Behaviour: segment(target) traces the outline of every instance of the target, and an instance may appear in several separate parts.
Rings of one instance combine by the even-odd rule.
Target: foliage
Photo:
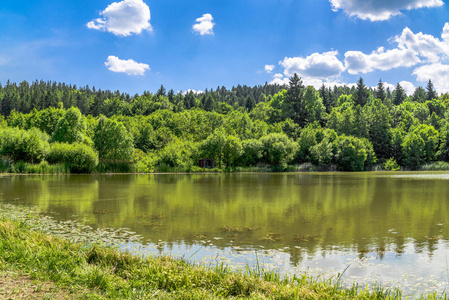
[[[200,92],[177,93],[162,86],[155,94],[148,92],[132,96],[117,91],[113,92],[42,81],[38,82],[0,85],[0,130],[7,130],[0,138],[2,145],[2,155],[9,157],[15,166],[19,161],[37,163],[45,158],[48,147],[47,138],[37,131],[50,135],[52,143],[83,143],[96,149],[100,160],[99,171],[165,170],[192,171],[201,157],[215,160],[219,169],[235,170],[240,167],[286,170],[288,164],[312,163],[320,169],[360,170],[367,169],[378,159],[381,164],[392,158],[401,166],[414,169],[427,162],[438,160],[449,161],[448,112],[449,98],[447,94],[438,96],[430,80],[426,88],[418,87],[409,97],[399,83],[392,93],[380,79],[376,88],[368,88],[361,77],[356,86],[321,87],[318,91],[312,86],[304,87],[301,77],[294,73],[288,85],[239,86],[228,89],[221,87]],[[27,133],[32,131],[36,133],[34,139]],[[136,148],[142,154],[133,157]],[[367,155],[364,161],[363,149]],[[356,159],[351,165],[350,158]]]
[[[260,139],[262,146],[262,161],[271,165],[277,167],[285,168],[289,162],[291,162],[293,159],[297,150],[297,144],[289,139],[288,136],[282,133],[272,133],[265,136]]]
[[[79,143],[75,143],[71,144],[67,143],[54,143],[50,145],[50,150],[47,156],[47,161],[53,164],[62,163],[66,165],[71,172],[76,173],[89,173],[95,170],[95,168],[98,164],[98,155],[93,148],[87,145]]]
[[[35,128],[28,130],[13,128],[6,128],[0,129],[0,155],[10,157],[15,161],[21,161],[35,163],[42,161],[45,157],[49,146],[48,142],[49,136]]]
[[[389,158],[384,164],[383,166],[384,170],[389,171],[396,171],[400,170],[400,167],[394,158]]]
[[[336,157],[339,162],[340,168],[344,171],[361,171],[365,170],[365,167],[369,165],[374,163],[376,160],[373,149],[371,143],[364,139],[344,135],[339,137],[337,141],[338,147],[338,151]]]
[[[157,154],[158,159],[156,164],[160,166],[164,165],[168,167],[173,168],[177,167],[185,170],[193,166],[194,162],[195,152],[197,152],[197,146],[190,142],[185,142],[177,139],[173,139],[167,146],[160,150]]]
[[[422,137],[414,132],[412,132],[405,136],[402,144],[403,154],[403,162],[405,166],[413,170],[415,170],[425,162],[426,153],[425,150],[426,147],[425,142]]]
[[[100,160],[119,161],[131,161],[133,152],[133,141],[132,137],[128,132],[123,124],[123,123],[104,117],[100,117],[97,125],[94,130],[93,140],[95,147],[98,152]]]
[[[71,107],[71,108],[67,110],[62,118],[58,121],[57,125],[52,137],[52,142],[62,142],[73,143],[77,142],[80,143],[84,141],[84,134],[86,130],[86,122],[84,117],[79,109],[75,107]]]

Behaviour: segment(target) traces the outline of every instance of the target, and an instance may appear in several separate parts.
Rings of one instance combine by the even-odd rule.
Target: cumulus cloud
[[[108,6],[104,11],[100,12],[101,18],[88,22],[86,26],[91,29],[106,31],[118,36],[128,36],[132,34],[139,34],[144,30],[152,31],[150,23],[151,16],[149,7],[141,0],[124,0],[120,2],[114,2]]]
[[[347,84],[343,83],[338,80],[327,79],[323,79],[307,77],[301,77],[302,80],[304,85],[307,86],[312,85],[315,89],[319,89],[323,84],[327,87],[341,86],[345,86],[346,85],[350,87],[356,84]],[[273,79],[268,83],[270,84],[287,85],[289,84],[289,79],[291,79],[283,74],[277,73],[273,75]]]
[[[449,23],[445,23],[442,34],[442,40],[439,39],[431,35],[424,34],[421,32],[414,34],[409,28],[405,28],[400,36],[395,36],[392,40],[398,44],[399,49],[408,49],[418,54],[423,57],[427,60],[431,62],[435,62],[439,61],[441,55],[449,57]]]
[[[293,76],[296,72],[302,79],[305,86],[311,85],[318,89],[323,84],[330,86],[338,85],[339,86],[343,85],[339,80],[339,76],[345,69],[344,65],[337,57],[339,51],[328,51],[330,52],[318,53],[314,53],[306,57],[286,57],[278,64],[284,68],[283,74],[279,73],[274,74],[270,84],[277,84],[281,85],[289,83],[289,78]],[[266,68],[271,69],[272,65],[267,65]]]
[[[275,84],[282,85],[287,84],[289,83],[289,79],[288,77],[284,77],[284,75],[279,73],[277,73],[273,75],[273,80],[268,83],[271,84]]]
[[[215,24],[214,22],[213,24],[213,18],[211,14],[205,14],[201,17],[196,19],[197,23],[193,25],[193,31],[201,35],[213,35],[213,28]]]
[[[336,56],[338,55],[338,51],[331,51],[323,53],[314,53],[306,58],[300,57],[286,57],[278,63],[284,68],[284,75],[291,77],[296,73],[301,77],[322,78],[334,77],[340,75],[345,69],[343,64]]]
[[[342,10],[351,17],[356,17],[363,20],[378,21],[384,21],[389,19],[394,16],[401,14],[401,11],[423,8],[439,7],[445,4],[442,0],[329,0],[334,11]]]
[[[376,70],[382,70],[384,71],[400,67],[411,67],[421,63],[434,63],[449,57],[449,23],[446,23],[440,39],[431,35],[424,34],[421,32],[415,34],[407,27],[403,30],[401,34],[391,38],[390,42],[398,44],[395,49],[386,50],[382,47],[370,54],[365,54],[359,51],[349,51],[345,53],[345,67],[350,74],[367,73]]]
[[[407,95],[412,95],[414,92],[415,88],[414,84],[408,81],[402,81],[398,83],[401,85],[401,86],[405,91]]]
[[[449,88],[448,84],[449,80],[449,65],[443,64],[439,62],[437,63],[431,64],[418,67],[413,71],[413,75],[415,75],[418,81],[422,82],[426,82],[431,79],[437,92],[441,93],[445,93],[449,92]]]
[[[409,49],[395,49],[384,51],[386,50],[382,47],[370,54],[365,54],[359,51],[349,51],[345,53],[345,66],[349,74],[367,73],[376,70],[388,70],[399,67],[410,67],[418,64],[420,60],[417,53]]]
[[[265,65],[265,66],[264,68],[267,73],[270,73],[274,70],[275,66],[276,65]]]
[[[150,68],[148,64],[140,63],[133,61],[135,60],[130,59],[126,60],[122,60],[115,56],[108,56],[106,63],[105,61],[105,65],[111,72],[125,73],[128,75],[144,75],[145,71],[150,70]]]

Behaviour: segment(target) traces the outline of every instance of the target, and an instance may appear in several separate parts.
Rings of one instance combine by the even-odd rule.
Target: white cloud
[[[265,65],[265,66],[264,68],[267,73],[270,73],[274,70],[275,66],[276,65]]]
[[[395,85],[385,82],[383,82],[383,84],[385,89],[385,91],[388,87],[392,93],[393,89],[394,91]]]
[[[433,63],[435,64],[425,65],[417,68],[413,71],[413,75],[415,75],[418,81],[426,83],[430,79],[432,81],[437,92],[442,93],[449,92],[449,84],[448,86],[449,78],[449,66],[441,63]]]
[[[401,85],[401,86],[405,91],[407,95],[412,95],[414,92],[415,88],[414,84],[408,81],[402,81],[398,83]]]
[[[114,2],[108,6],[104,11],[100,12],[101,18],[96,19],[87,23],[87,28],[111,32],[111,33],[118,36],[128,36],[132,34],[140,34],[144,30],[152,31],[152,28],[149,21],[151,17],[149,6],[141,0],[124,0],[120,2]]]
[[[196,95],[203,94],[204,92],[205,91],[190,89],[189,89],[181,94],[184,96],[191,92],[195,94]]]
[[[440,56],[444,56],[449,57],[449,23],[446,23],[443,29],[442,40],[439,39],[431,35],[424,34],[421,32],[414,34],[409,28],[405,28],[400,36],[397,36],[392,39],[394,41],[398,44],[399,49],[408,49],[416,53],[425,58],[430,62],[436,62],[440,60]]]
[[[331,51],[320,54],[314,53],[306,58],[298,57],[285,57],[284,60],[278,63],[284,68],[284,75],[291,77],[296,73],[302,77],[319,78],[317,79],[324,78],[335,77],[341,74],[345,69],[343,63],[339,61],[337,57],[338,51]]]
[[[438,7],[444,5],[443,0],[329,0],[334,11],[342,10],[350,16],[359,18],[363,20],[378,21],[384,21],[389,19],[394,16],[401,14],[401,11],[423,8]]]
[[[309,77],[301,77],[304,86],[308,86],[310,85],[314,87],[315,89],[319,89],[323,84],[327,87],[341,86],[348,85],[346,86],[356,85],[354,84],[345,84],[337,80],[326,79],[322,79]],[[289,80],[290,78],[279,73],[277,73],[273,75],[273,80],[268,83],[271,84],[287,85],[289,84]]]
[[[376,70],[382,70],[384,71],[400,67],[411,67],[424,62],[434,63],[444,59],[449,58],[449,23],[445,23],[442,34],[440,39],[431,35],[424,34],[421,32],[415,34],[407,27],[403,30],[401,34],[390,39],[390,42],[397,43],[397,48],[386,50],[382,47],[370,54],[365,54],[359,51],[349,51],[345,53],[345,67],[350,74],[367,73]]]
[[[105,65],[109,70],[114,72],[125,73],[128,75],[144,75],[145,71],[150,70],[150,68],[148,64],[138,63],[131,59],[126,60],[122,60],[115,56],[108,56],[107,61],[106,60]]]
[[[370,54],[365,54],[359,51],[349,51],[345,53],[345,66],[349,74],[367,73],[376,70],[388,70],[399,67],[410,67],[418,64],[420,60],[417,53],[408,49],[394,49],[385,51],[382,47]]]
[[[268,83],[271,84],[276,84],[280,85],[289,84],[289,78],[287,77],[284,78],[284,75],[279,73],[277,73],[273,75],[273,80]]]
[[[213,35],[213,28],[215,24],[215,23],[212,22],[213,18],[211,14],[205,14],[201,17],[196,19],[197,23],[193,25],[193,28],[194,32],[198,33],[201,35]]]

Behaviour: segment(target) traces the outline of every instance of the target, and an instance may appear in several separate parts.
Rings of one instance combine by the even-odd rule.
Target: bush
[[[34,163],[42,161],[44,159],[49,147],[48,141],[49,136],[35,128],[28,130],[29,131],[16,128],[5,128],[0,130],[0,155],[11,157],[15,161],[21,161]]]
[[[93,171],[98,164],[98,155],[94,149],[84,144],[76,143],[71,144],[65,143],[55,143],[51,145],[49,155],[48,153],[47,159],[49,163],[64,163],[69,168],[71,172],[80,173],[89,173]]]
[[[128,133],[124,125],[120,122],[102,117],[101,116],[94,130],[94,135],[93,139],[95,147],[99,154],[100,159],[106,161],[113,161],[118,163],[131,162],[134,149],[132,136]]]
[[[400,166],[399,166],[394,158],[391,158],[387,160],[384,165],[384,170],[389,171],[396,171],[400,170]]]
[[[262,144],[259,140],[253,139],[247,139],[249,140],[244,140],[242,143],[242,154],[240,158],[240,162],[242,166],[255,166],[258,162],[259,164],[261,157],[262,159]]]
[[[262,155],[263,161],[270,164],[271,166],[285,168],[288,163],[292,161],[297,151],[297,144],[289,139],[286,134],[278,133],[272,133],[261,138],[260,141],[262,144]]]
[[[175,139],[164,148],[157,152],[159,168],[164,165],[168,168],[172,168],[179,167],[182,169],[186,169],[190,167],[194,164],[192,157],[192,153],[197,150],[195,146],[192,142],[185,142]]]
[[[342,135],[337,139],[338,145],[338,151],[336,157],[336,162],[339,167],[344,171],[363,171],[365,167],[371,164],[375,163],[376,159],[373,149],[372,144],[368,140],[361,138],[357,138],[352,136],[348,136]]]
[[[71,143],[84,141],[84,136],[86,129],[86,123],[85,118],[82,114],[78,108],[72,107],[67,110],[62,118],[57,122],[56,128],[53,134],[52,141],[57,142],[66,142]]]

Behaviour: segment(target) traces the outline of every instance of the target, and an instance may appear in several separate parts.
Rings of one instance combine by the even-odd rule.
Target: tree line
[[[311,86],[305,86],[297,74],[291,77],[288,85],[238,86],[229,90],[224,87],[206,90],[202,93],[168,91],[162,86],[154,95],[148,92],[132,96],[124,93],[98,90],[52,82],[14,83],[8,82],[0,88],[0,153],[4,165],[20,162],[35,164],[41,163],[62,164],[71,172],[120,171],[150,172],[155,171],[198,171],[198,160],[204,158],[213,159],[219,169],[262,169],[287,170],[301,168],[329,170],[358,171],[375,169],[417,169],[429,162],[449,160],[448,94],[438,95],[430,80],[425,88],[419,87],[409,96],[398,83],[392,92],[380,81],[376,88],[368,88],[361,77],[355,86],[322,87],[317,90]]]

